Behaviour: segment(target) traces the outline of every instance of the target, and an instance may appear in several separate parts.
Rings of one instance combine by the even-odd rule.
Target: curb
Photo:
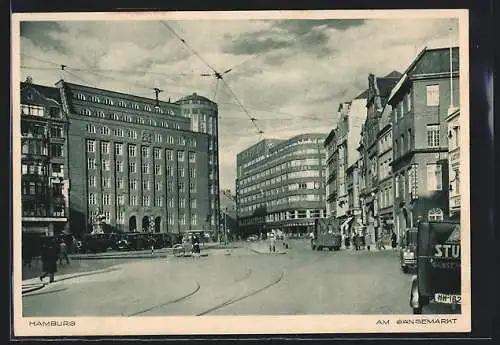
[[[148,254],[150,255],[144,254],[142,255],[115,255],[93,256],[75,256],[71,258],[74,260],[83,260],[112,259],[148,259],[163,258],[167,258],[167,254],[154,255]]]
[[[32,287],[27,289],[23,289],[22,291],[22,295],[33,292],[43,289],[46,285],[45,283],[41,283],[36,286],[35,284],[26,284],[26,286],[31,285],[35,285],[35,286]]]
[[[65,277],[56,280],[52,283],[51,284],[57,283],[63,281],[72,279],[91,275],[95,275],[99,274],[112,272],[120,269],[116,267],[111,267],[106,269],[95,271],[90,271],[71,274],[69,274]],[[46,283],[38,283],[44,285],[38,289],[40,289],[44,287],[50,285]],[[35,285],[35,283],[25,283],[24,286]]]

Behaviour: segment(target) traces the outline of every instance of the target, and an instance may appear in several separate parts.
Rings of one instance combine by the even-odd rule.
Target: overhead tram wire
[[[251,116],[247,109],[243,105],[224,79],[223,74],[228,74],[231,70],[230,68],[222,73],[220,73],[210,64],[195,50],[187,43],[185,39],[178,35],[176,31],[171,28],[166,22],[162,21],[160,22],[180,41],[212,71],[217,80],[221,80],[226,86],[231,93],[233,97],[244,111],[247,115],[258,132],[261,136],[264,132],[259,128],[255,122],[257,119]],[[212,74],[205,74],[202,76],[209,76]],[[218,86],[218,83],[215,85]]]

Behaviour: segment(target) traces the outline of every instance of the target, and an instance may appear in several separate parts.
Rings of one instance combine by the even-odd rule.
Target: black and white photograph
[[[19,14],[12,17],[12,103],[14,284],[15,330],[20,335],[100,335],[265,333],[406,332],[463,332],[470,329],[469,182],[468,27],[466,10],[390,10],[382,11],[308,11]]]

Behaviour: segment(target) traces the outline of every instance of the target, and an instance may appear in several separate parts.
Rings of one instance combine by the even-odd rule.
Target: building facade
[[[449,214],[450,218],[460,218],[461,203],[460,200],[460,149],[460,110],[457,108],[451,108],[447,117],[448,129],[448,153],[450,170],[449,187]]]
[[[237,156],[237,205],[239,224],[242,232],[246,235],[264,233],[274,229],[286,232],[308,232],[314,225],[315,219],[326,217],[325,202],[325,152],[323,144],[327,134],[310,133],[296,136],[287,140],[263,140],[241,152]]]
[[[453,105],[453,99],[459,105],[458,48],[443,48],[439,49],[423,49],[408,68],[392,92],[388,103],[392,106],[393,149],[392,169],[394,180],[394,203],[395,225],[397,233],[401,235],[405,228],[413,227],[418,220],[442,220],[449,217],[448,174],[448,124],[446,120],[449,107]]]
[[[390,105],[386,104],[383,109],[380,121],[380,130],[378,134],[378,201],[379,235],[388,239],[392,233],[394,222],[394,212],[393,207],[394,203],[393,196],[393,182],[391,165],[393,157],[392,147],[393,143],[392,136],[392,128],[391,119],[392,109]]]
[[[378,216],[379,184],[379,150],[378,139],[380,128],[380,119],[391,90],[395,85],[401,76],[399,72],[394,71],[382,78],[376,77],[371,73],[368,77],[368,95],[366,104],[367,114],[363,127],[362,132],[361,144],[359,148],[363,162],[362,174],[364,179],[364,185],[360,192],[362,209],[363,223],[366,228],[366,235],[370,236],[372,240],[378,240],[379,224]]]
[[[60,96],[56,89],[34,84],[29,81],[21,83],[21,166],[22,202],[22,232],[39,233],[51,236],[60,234],[68,231],[68,195],[69,183],[67,174],[68,170],[68,161],[67,140],[68,122],[65,114],[62,110]]]
[[[219,227],[219,216],[217,117],[217,105],[208,99],[194,94],[172,103],[69,83],[62,80],[56,84],[61,96],[63,107],[70,121],[68,137],[70,192],[69,198],[71,231],[77,235],[91,230],[96,218],[101,214],[109,231],[147,231],[176,233],[191,230],[217,231]]]
[[[337,129],[333,128],[325,140],[324,144],[326,159],[325,182],[326,210],[326,216],[332,218],[336,218],[337,198],[337,182],[338,160],[338,155],[337,144],[335,134]]]

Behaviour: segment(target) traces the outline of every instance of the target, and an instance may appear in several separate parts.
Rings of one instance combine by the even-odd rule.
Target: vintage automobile
[[[410,294],[410,304],[414,314],[421,314],[424,307],[434,307],[437,309],[446,309],[447,313],[460,312],[461,298],[461,257],[460,224],[456,222],[438,221],[434,222],[423,222],[418,224],[417,245],[416,253],[417,257],[417,274],[412,279]]]
[[[340,233],[340,225],[337,220],[333,219],[328,219],[316,219],[311,242],[311,246],[312,250],[316,250],[320,251],[326,248],[337,251],[341,248],[342,237]]]
[[[413,272],[416,268],[417,258],[416,258],[417,234],[417,228],[408,228],[405,232],[401,242],[400,251],[400,264],[401,268],[404,273]]]

